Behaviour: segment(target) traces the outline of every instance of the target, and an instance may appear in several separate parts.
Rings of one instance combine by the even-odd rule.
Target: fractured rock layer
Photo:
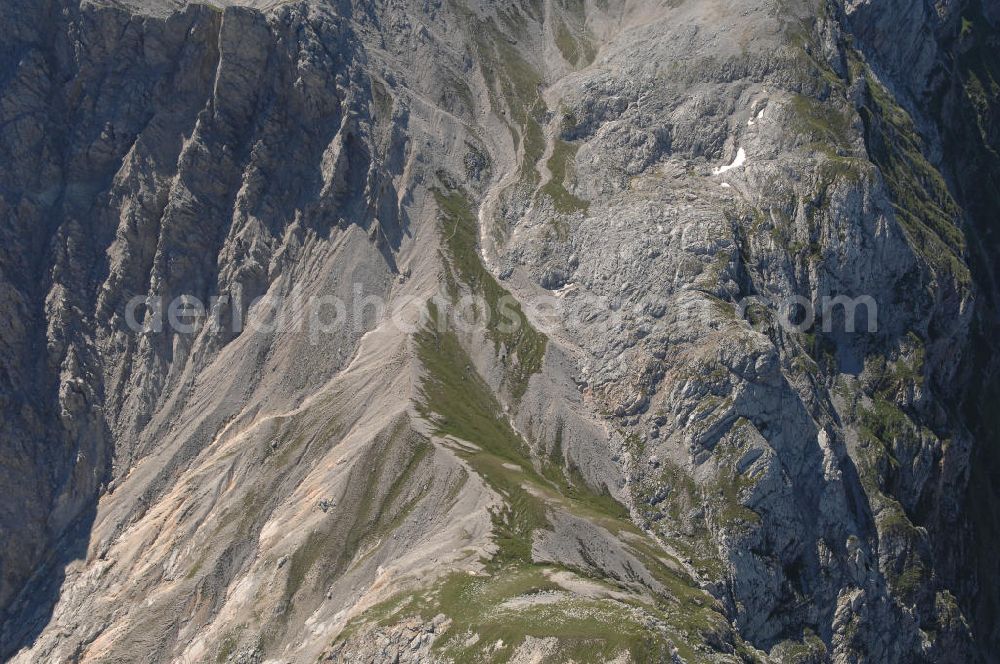
[[[995,645],[996,562],[983,555],[999,530],[975,505],[990,500],[992,347],[991,217],[1000,205],[969,182],[997,175],[995,12],[975,2],[621,2],[553,0],[350,3],[345,1],[202,3],[9,1],[3,28],[0,147],[0,369],[0,487],[0,653],[17,661],[888,661],[974,661]],[[185,295],[208,305],[191,327],[156,323],[156,309]],[[520,325],[503,327],[501,307]]]

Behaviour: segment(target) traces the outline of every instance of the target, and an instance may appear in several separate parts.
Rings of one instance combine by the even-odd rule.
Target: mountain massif
[[[1000,650],[1000,465],[997,360],[1000,181],[1000,5],[990,0],[255,0],[211,4],[171,0],[0,0],[0,658],[14,662],[779,662],[987,662]]]

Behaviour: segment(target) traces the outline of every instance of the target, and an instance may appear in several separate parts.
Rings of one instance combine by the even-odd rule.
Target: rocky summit
[[[1000,2],[987,0],[0,0],[0,660],[24,663],[687,663],[958,663],[995,661],[1000,648],[1000,288]]]

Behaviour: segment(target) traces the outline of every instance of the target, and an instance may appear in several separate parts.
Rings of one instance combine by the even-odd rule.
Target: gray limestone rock
[[[727,2],[258,0],[207,5],[176,0],[8,1],[0,32],[0,657],[14,661],[333,661],[340,662],[561,661],[984,662],[997,645],[995,523],[991,500],[994,297],[990,224],[1000,206],[989,192],[997,166],[996,9],[973,1]],[[436,303],[416,326],[381,313]],[[192,322],[168,307],[182,297],[204,304]],[[499,326],[504,310],[521,324],[511,332]]]

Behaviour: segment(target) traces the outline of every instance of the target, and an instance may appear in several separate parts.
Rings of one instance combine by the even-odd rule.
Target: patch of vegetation
[[[714,581],[722,580],[727,572],[712,534],[716,529],[736,530],[756,527],[761,521],[761,516],[745,505],[746,494],[757,484],[758,478],[736,469],[746,447],[747,427],[753,427],[746,418],[737,418],[713,449],[712,459],[716,467],[714,480],[699,484],[680,466],[668,460],[660,460],[660,472],[655,481],[637,487],[634,494],[637,509],[643,517],[650,521],[657,533],[684,555],[701,574]],[[718,408],[727,412],[732,405],[728,400],[706,409],[713,412]]]
[[[684,637],[682,653],[699,662],[699,655],[685,644],[705,641],[707,633],[729,630],[715,603],[679,570],[678,562],[665,563],[666,554],[631,523],[624,508],[608,494],[591,489],[572,465],[565,462],[559,434],[547,460],[533,464],[530,447],[513,429],[489,387],[475,371],[455,332],[436,326],[438,313],[430,304],[431,324],[416,336],[418,356],[425,370],[419,407],[423,416],[433,423],[438,434],[470,442],[476,449],[456,444],[454,449],[505,501],[492,515],[497,552],[486,564],[488,577],[452,574],[433,589],[393,601],[394,608],[375,614],[381,622],[416,613],[427,619],[444,612],[454,623],[435,646],[457,661],[505,661],[525,636],[555,636],[562,650],[584,661],[604,661],[628,650],[634,658],[659,657],[664,637],[649,627],[642,615],[654,615]],[[557,601],[534,604],[529,601],[534,594],[557,590],[542,572],[560,568],[533,562],[531,548],[534,531],[548,527],[548,509],[561,509],[581,517],[617,536],[667,592],[655,598],[636,595],[633,600],[592,599],[566,594]],[[528,598],[527,604],[509,612],[502,603],[511,598]],[[572,570],[577,574],[589,574],[594,570]],[[621,590],[635,594],[634,588],[627,585]]]
[[[883,175],[890,191],[898,218],[912,245],[934,269],[951,275],[961,287],[968,288],[972,277],[963,259],[966,247],[963,233],[959,225],[963,218],[963,212],[951,195],[943,178],[923,154],[923,142],[908,113],[896,103],[892,96],[871,74],[864,70],[870,104],[863,106],[860,111],[864,123],[869,154]]]
[[[779,644],[772,652],[772,656],[777,655],[777,661],[793,663],[798,662],[812,662],[827,661],[829,657],[826,645],[818,635],[809,628],[805,628],[800,641],[786,640]]]
[[[507,662],[526,637],[558,639],[556,661],[606,663],[627,652],[635,662],[665,661],[673,644],[688,663],[715,661],[706,642],[718,645],[734,637],[716,602],[704,592],[674,581],[669,590],[678,594],[655,600],[628,593],[628,589],[607,581],[582,577],[568,569],[550,565],[520,565],[501,568],[486,576],[457,573],[446,576],[427,589],[394,597],[366,612],[347,626],[341,640],[356,632],[363,623],[389,625],[415,615],[426,621],[442,613],[452,621],[447,630],[432,647],[449,661],[460,662]],[[567,592],[550,577],[555,573],[567,574],[606,590],[606,595],[583,596]],[[734,649],[744,652],[747,661],[753,661],[750,651],[737,638]]]
[[[646,612],[641,607],[608,598],[587,598],[571,595],[549,579],[546,574],[560,570],[550,566],[529,566],[507,569],[503,575],[477,576],[453,573],[427,590],[391,599],[367,612],[364,619],[382,624],[390,624],[406,616],[418,615],[425,621],[442,612],[452,621],[448,629],[434,644],[433,649],[449,661],[465,663],[507,662],[526,637],[559,639],[557,657],[560,661],[607,662],[624,653],[629,653],[634,661],[658,661],[669,652],[669,645],[662,631],[650,628]],[[347,628],[353,632],[358,628],[356,623]]]
[[[547,457],[539,462],[541,475],[557,488],[560,493],[581,508],[596,516],[609,516],[627,521],[630,517],[627,509],[615,499],[605,485],[598,492],[592,489],[574,462],[564,456],[562,445],[563,435],[563,422],[557,422],[554,444]]]
[[[540,188],[540,193],[548,196],[551,200],[556,211],[567,214],[579,211],[586,211],[589,207],[589,202],[573,195],[565,188],[568,175],[570,175],[574,160],[579,146],[556,138],[551,157],[547,161],[547,167],[552,177]]]
[[[285,440],[278,446],[277,453],[272,455],[269,450],[267,456],[273,460],[275,464],[281,467],[287,466],[291,460],[293,455],[301,449],[306,440],[304,433],[297,433]]]
[[[958,60],[958,74],[962,82],[966,105],[971,112],[962,115],[973,118],[980,143],[977,147],[984,153],[975,159],[991,170],[995,169],[1000,156],[997,151],[998,143],[996,125],[997,110],[1000,106],[1000,60],[996,56],[996,35],[990,21],[984,16],[982,8],[974,5],[967,7],[966,14],[962,16],[962,29],[960,35],[962,43]],[[986,195],[995,205],[995,187],[986,187],[992,191]],[[958,139],[956,143],[964,147],[975,142]]]
[[[483,265],[478,248],[478,222],[466,196],[460,191],[443,192],[437,189],[435,196],[443,217],[442,228],[449,263],[459,280],[483,297],[489,308],[486,323],[487,333],[494,343],[496,352],[500,353],[501,347],[507,352],[506,367],[507,386],[515,400],[519,400],[526,390],[530,377],[541,370],[548,339],[531,325],[520,306]]]
[[[733,425],[728,432],[713,449],[713,456],[717,464],[718,469],[715,481],[704,488],[706,504],[713,505],[716,521],[731,530],[737,523],[752,524],[759,524],[761,520],[758,514],[743,504],[744,494],[756,485],[758,479],[745,472],[739,472],[738,467],[739,461],[747,450],[747,437],[753,429],[753,425],[747,419],[740,417]],[[724,407],[727,411],[731,407],[728,402]],[[711,500],[713,493],[716,498]]]
[[[786,38],[793,51],[793,59],[796,65],[790,68],[797,76],[802,88],[824,96],[831,91],[843,93],[847,86],[845,80],[822,58],[815,55],[824,51],[817,37],[816,23],[817,17],[811,16],[804,20],[792,18],[786,22]],[[817,8],[826,20],[838,20],[829,14],[829,7],[823,2]],[[785,7],[784,12],[789,17],[795,16],[795,11],[790,7]],[[779,2],[779,6],[786,3]]]
[[[583,66],[591,63],[596,55],[596,51],[586,27],[585,4],[580,0],[560,0],[556,3],[559,11],[553,13],[553,32],[556,45],[564,59],[573,66]]]
[[[224,664],[235,652],[238,645],[238,641],[239,633],[235,631],[227,634],[219,645],[216,657],[216,664]]]
[[[933,438],[933,433],[920,427],[890,399],[900,386],[900,380],[916,380],[922,347],[918,345],[912,354],[913,362],[898,361],[889,364],[884,358],[870,359],[865,373],[881,374],[882,378],[874,382],[870,405],[858,407],[856,414],[859,438],[859,459],[858,468],[861,481],[876,514],[876,524],[880,537],[892,541],[889,547],[903,552],[886,568],[886,576],[890,586],[900,599],[910,604],[916,603],[921,589],[926,587],[930,579],[929,562],[923,559],[922,533],[914,524],[901,503],[887,491],[901,467],[897,455],[901,452],[908,457],[916,454],[922,438]]]
[[[320,559],[327,547],[326,540],[326,533],[313,531],[308,536],[304,543],[291,557],[286,583],[285,596],[290,599],[296,594],[301,587],[307,574]]]
[[[540,122],[547,109],[539,93],[543,80],[537,71],[508,40],[492,19],[480,22],[467,18],[470,24],[479,61],[489,91],[491,104],[495,112],[510,119],[515,125],[509,126],[513,140],[522,146],[522,161],[520,167],[520,181],[531,186],[537,185],[539,177],[536,166],[544,151],[544,138]]]
[[[391,119],[394,102],[392,97],[382,82],[375,78],[370,78],[370,86],[374,105],[376,113],[374,118],[376,122],[389,122]]]
[[[961,16],[961,22],[960,39],[966,39],[972,36],[973,30],[973,22],[967,16]]]
[[[850,147],[849,133],[851,122],[847,114],[839,108],[830,100],[824,102],[806,95],[798,94],[792,98],[791,105],[797,121],[796,130],[808,136],[817,144],[823,146],[829,146],[833,149]]]
[[[556,45],[564,59],[573,66],[577,65],[580,59],[580,50],[575,37],[562,20],[556,19],[556,23],[554,29]]]
[[[387,494],[383,499],[383,503],[388,506],[394,507],[395,514],[388,519],[380,519],[373,532],[374,535],[383,535],[391,533],[398,528],[413,511],[429,491],[429,486],[425,484],[420,490],[404,500],[404,493],[411,487],[411,483],[422,463],[432,453],[432,446],[426,439],[420,438],[416,443],[412,453],[402,471],[392,483]]]
[[[430,303],[433,324],[417,334],[418,356],[426,371],[422,387],[421,414],[434,424],[438,434],[471,442],[482,450],[474,453],[458,451],[491,486],[506,499],[507,504],[493,515],[499,551],[495,559],[496,564],[530,562],[531,535],[534,529],[548,525],[540,499],[526,492],[522,485],[525,480],[532,479],[541,486],[545,481],[536,474],[528,458],[529,450],[523,440],[511,426],[492,392],[473,367],[470,359],[453,331],[437,329],[437,311]]]
[[[434,645],[442,654],[459,662],[479,661],[484,649],[493,647],[486,661],[507,662],[527,635],[539,638],[554,637],[560,641],[560,655],[581,657],[580,661],[609,661],[623,652],[629,652],[635,657],[651,652],[666,654],[669,649],[662,635],[644,626],[639,616],[628,604],[612,600],[569,596],[545,577],[543,568],[518,569],[501,578],[457,577],[445,584],[440,593],[441,605],[459,609],[450,616],[456,622],[442,640]],[[544,593],[551,593],[549,601],[534,603],[530,601]],[[520,599],[521,605],[506,607],[505,602]],[[475,643],[468,643],[470,633],[480,637]]]
[[[298,420],[293,422],[289,427],[283,428],[277,439],[281,443],[275,448],[269,447],[265,449],[263,455],[268,462],[280,467],[285,467],[298,464],[302,459],[317,443],[324,445],[340,438],[344,430],[344,424],[335,417],[329,415],[329,409],[316,409],[322,419]],[[306,431],[316,431],[311,435],[307,436]]]
[[[930,583],[930,568],[921,555],[921,534],[911,523],[898,503],[890,502],[882,508],[876,521],[881,537],[895,540],[891,547],[903,546],[904,552],[886,569],[886,577],[890,587],[904,601],[911,604],[917,601],[920,590]]]
[[[284,594],[286,601],[291,601],[303,586],[311,573],[317,576],[311,587],[326,588],[355,558],[368,542],[375,540],[398,527],[426,495],[426,487],[415,489],[412,483],[420,465],[424,463],[432,449],[427,439],[410,431],[402,420],[388,433],[383,435],[352,468],[348,486],[355,487],[358,493],[343,499],[354,503],[351,509],[338,510],[334,515],[327,517],[321,527],[309,533],[305,541],[289,558]]]
[[[722,580],[725,570],[720,558],[717,546],[708,527],[706,512],[701,508],[705,503],[705,498],[691,476],[679,466],[669,461],[662,461],[660,473],[656,481],[646,485],[637,485],[632,488],[637,511],[647,520],[651,522],[654,530],[687,558],[696,570],[714,580]],[[673,531],[679,526],[685,530],[681,533]]]

